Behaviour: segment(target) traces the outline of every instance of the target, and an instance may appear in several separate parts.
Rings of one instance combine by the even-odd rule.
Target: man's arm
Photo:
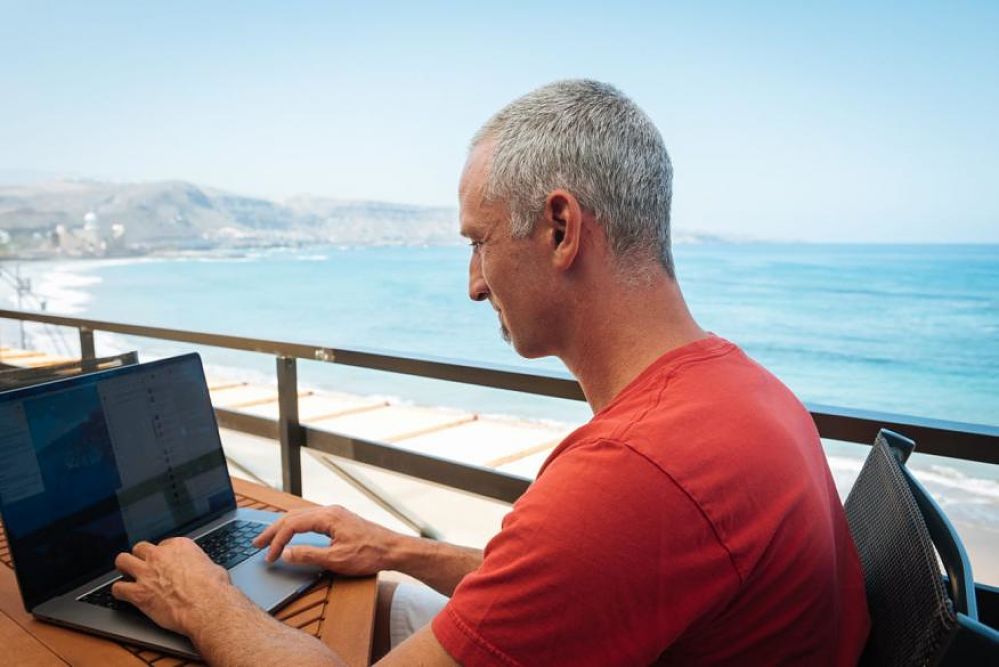
[[[259,547],[269,545],[267,559],[272,562],[279,557],[290,563],[317,565],[336,573],[358,576],[374,574],[383,570],[396,570],[412,576],[445,595],[450,596],[461,579],[481,565],[483,551],[400,534],[361,518],[342,507],[334,506],[293,510],[269,526],[253,543]],[[332,537],[329,547],[287,546],[293,535],[311,531],[319,532]]]
[[[285,625],[262,611],[232,585],[213,600],[213,609],[207,609],[200,622],[191,624],[188,635],[207,664],[228,666],[293,664],[300,667],[325,667],[346,665],[339,657],[313,636]]]
[[[115,562],[118,569],[135,580],[116,582],[113,587],[114,596],[132,603],[163,627],[189,636],[208,664],[230,666],[265,664],[293,664],[305,667],[343,665],[342,660],[314,637],[280,623],[257,607],[230,583],[226,571],[213,563],[193,541],[185,538],[165,540],[157,547],[145,542],[137,544],[132,553],[121,553]],[[428,627],[415,634],[379,663],[386,665],[420,665],[450,667],[457,664],[440,645]]]

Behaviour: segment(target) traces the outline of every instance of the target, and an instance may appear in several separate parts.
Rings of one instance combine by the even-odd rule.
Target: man
[[[290,513],[262,534],[259,544],[271,544],[268,557],[320,564],[338,573],[362,575],[389,569],[405,572],[451,598],[433,620],[385,656],[384,664],[778,664],[855,664],[866,637],[868,621],[859,562],[810,415],[784,386],[730,343],[701,330],[689,313],[674,276],[669,229],[672,167],[658,131],[638,107],[611,86],[591,81],[564,81],[545,86],[508,105],[475,136],[460,184],[461,232],[472,243],[468,295],[495,307],[504,335],[523,357],[558,356],[578,379],[595,416],[558,446],[483,553],[393,533],[336,507]],[[224,664],[331,664],[337,659],[317,642],[278,623],[249,604],[190,540],[175,539],[158,546],[139,544],[116,564],[136,581],[115,584],[114,595],[132,602],[165,627],[189,634],[209,662]],[[335,538],[329,548],[284,547],[293,534],[313,529]]]

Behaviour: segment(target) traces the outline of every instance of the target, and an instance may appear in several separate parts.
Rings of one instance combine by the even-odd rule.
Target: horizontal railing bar
[[[503,502],[512,503],[529,487],[530,480],[485,468],[456,462],[402,449],[388,444],[343,435],[302,425],[305,447],[346,459]],[[216,407],[215,412],[219,426],[266,438],[276,439],[279,433],[276,420]]]
[[[215,411],[218,427],[237,431],[277,441],[279,434],[278,422],[270,418],[242,413],[232,410],[216,407]]]
[[[368,350],[344,349],[245,337],[95,320],[22,311],[0,309],[0,318],[20,319],[70,327],[84,327],[93,331],[102,331],[280,356],[338,364],[476,385],[566,399],[583,400],[583,394],[577,382],[565,375],[554,373],[528,373],[500,366],[447,360],[426,356],[402,356]]]
[[[292,356],[299,358],[315,359],[318,349],[314,346],[229,335],[195,332],[184,330],[121,323],[29,312],[0,309],[0,317],[25,320],[72,327],[84,327],[94,331],[104,331],[144,337],[190,343],[269,354],[275,356]]]
[[[585,397],[577,381],[569,377],[554,373],[525,372],[520,370],[477,362],[473,363],[442,359],[429,356],[395,356],[367,351],[342,349],[336,351],[336,363],[366,368],[502,389],[552,397],[583,401]]]
[[[807,404],[821,436],[826,438],[870,445],[881,428],[886,428],[900,433],[916,442],[916,453],[929,454],[986,463],[999,464],[999,427],[952,421],[815,404]]]

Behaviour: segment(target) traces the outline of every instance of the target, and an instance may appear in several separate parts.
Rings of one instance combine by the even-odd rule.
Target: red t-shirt
[[[807,411],[783,384],[730,343],[712,336],[666,353],[645,370],[588,423],[573,433],[553,452],[538,477],[505,518],[501,532],[487,545],[482,566],[463,580],[431,628],[449,655],[465,665],[809,664],[855,665],[867,635],[869,622],[860,565],[814,425]]]

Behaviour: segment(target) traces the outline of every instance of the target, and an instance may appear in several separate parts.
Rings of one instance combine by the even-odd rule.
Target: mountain
[[[181,181],[118,183],[80,179],[0,185],[0,257],[98,257],[144,254],[154,252],[222,249],[315,244],[373,245],[446,245],[459,243],[457,213],[453,208],[300,196],[281,202],[245,196]],[[734,240],[693,231],[674,235],[674,243],[722,243]]]
[[[179,181],[143,183],[113,183],[83,180],[63,180],[45,183],[0,186],[0,256],[103,256],[161,251],[317,243],[385,245],[457,243],[457,214],[454,209],[363,201],[352,201],[300,196],[283,203],[243,196]]]

